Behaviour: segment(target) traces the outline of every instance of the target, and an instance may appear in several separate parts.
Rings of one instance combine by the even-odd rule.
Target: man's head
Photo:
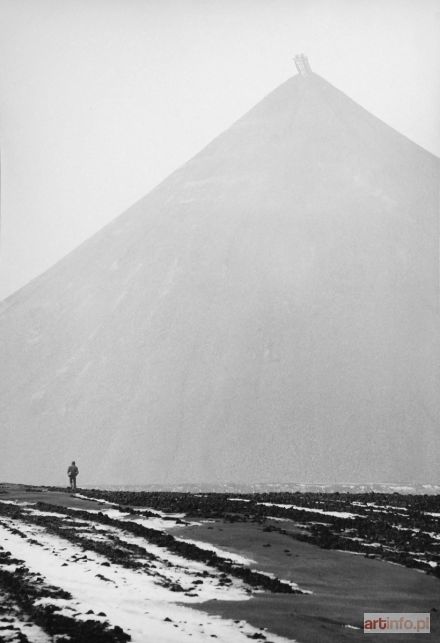
[[[75,465],[75,461],[72,461],[72,465]]]

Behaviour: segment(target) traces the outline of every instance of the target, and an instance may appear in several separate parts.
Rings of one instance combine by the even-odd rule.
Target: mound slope
[[[3,302],[0,311],[2,478],[11,481],[51,482],[59,479],[60,470],[73,456],[79,461],[83,483],[113,483],[253,481],[438,481],[439,431],[438,250],[439,160],[383,123],[314,73],[289,79],[137,204],[33,282]]]

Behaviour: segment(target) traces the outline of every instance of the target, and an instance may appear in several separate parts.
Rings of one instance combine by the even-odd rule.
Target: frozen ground
[[[248,641],[318,643],[342,643],[362,638],[362,613],[368,611],[440,611],[438,584],[440,498],[433,495],[285,493],[246,494],[102,491],[84,490],[74,495],[64,489],[0,486],[0,586],[2,609],[0,613],[0,639],[10,643],[39,642],[62,643],[124,643],[129,640],[156,643],[217,640],[234,643]]]
[[[194,606],[207,601],[246,601],[256,592],[261,591],[202,562],[185,558],[116,526],[96,523],[98,512],[112,520],[126,520],[158,531],[170,522],[160,518],[131,516],[110,503],[87,511],[89,519],[85,520],[83,513],[69,517],[62,511],[41,510],[28,502],[0,502],[0,507],[20,510],[20,517],[3,513],[0,517],[0,531],[1,553],[11,556],[1,561],[0,570],[3,580],[26,568],[30,575],[27,582],[31,585],[38,580],[40,587],[56,587],[68,593],[70,597],[39,596],[33,603],[41,610],[56,610],[57,614],[76,621],[96,621],[110,632],[117,625],[133,642],[180,643],[185,641],[200,642],[216,639],[225,643],[239,643],[254,638],[280,643],[290,640],[273,634],[265,634],[245,622],[208,615]],[[1,640],[14,641],[19,630],[30,641],[37,643],[56,640],[35,623],[30,622],[23,605],[11,605],[11,609],[4,618],[13,618],[0,636]],[[126,564],[119,564],[107,556],[89,549],[90,538],[95,543],[116,547],[126,554]],[[237,565],[248,566],[252,561],[207,544],[187,541],[191,545],[200,546]]]

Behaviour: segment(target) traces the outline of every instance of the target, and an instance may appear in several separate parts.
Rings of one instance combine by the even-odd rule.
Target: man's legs
[[[73,477],[72,482],[73,480],[73,490],[76,490],[76,477]]]

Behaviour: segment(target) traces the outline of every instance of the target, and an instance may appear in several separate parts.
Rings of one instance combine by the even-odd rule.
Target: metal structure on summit
[[[299,74],[302,76],[306,76],[312,73],[312,72],[307,56],[302,53],[298,54],[294,57],[295,64]]]

